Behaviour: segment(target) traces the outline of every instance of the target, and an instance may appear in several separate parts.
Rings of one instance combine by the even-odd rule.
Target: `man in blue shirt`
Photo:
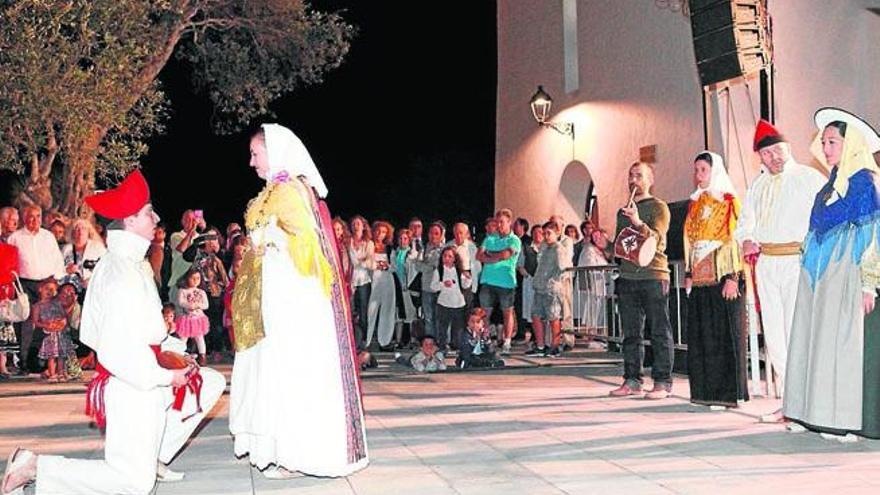
[[[511,230],[513,215],[511,210],[505,208],[498,211],[495,216],[498,224],[498,234],[494,236],[487,236],[477,254],[477,258],[483,265],[480,280],[479,299],[480,305],[486,312],[487,323],[493,307],[496,303],[500,306],[504,316],[504,322],[502,354],[509,354],[514,325],[514,304],[516,285],[516,268],[518,256],[521,251],[521,241]]]

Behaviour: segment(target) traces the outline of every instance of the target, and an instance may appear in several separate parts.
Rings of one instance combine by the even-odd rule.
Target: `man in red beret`
[[[757,257],[755,272],[758,297],[760,302],[766,354],[776,376],[777,394],[781,397],[784,391],[788,336],[791,330],[800,271],[800,250],[809,226],[810,211],[816,194],[826,181],[823,175],[813,168],[799,164],[792,158],[789,144],[772,124],[762,119],[758,124],[754,135],[753,150],[759,154],[763,171],[754,181],[747,193],[735,234],[737,241],[741,243],[744,257]],[[781,422],[783,418],[780,410],[761,418],[766,422]]]
[[[36,480],[36,494],[146,494],[151,492],[156,481],[180,480],[183,473],[174,473],[166,467],[225,389],[225,379],[216,371],[206,368],[197,370],[192,361],[183,369],[165,369],[158,364],[157,355],[167,336],[161,305],[151,269],[145,258],[159,218],[153,210],[147,183],[139,171],[134,171],[116,188],[86,198],[87,204],[99,215],[111,220],[108,230],[108,252],[96,266],[83,307],[80,334],[81,341],[96,351],[99,363],[96,374],[87,391],[87,412],[92,414],[99,426],[106,425],[104,460],[86,460],[36,454],[19,448],[10,455],[0,491],[4,495]]]

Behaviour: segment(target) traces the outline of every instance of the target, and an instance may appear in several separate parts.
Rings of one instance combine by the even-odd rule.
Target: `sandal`
[[[17,447],[8,457],[4,474],[2,480],[0,480],[0,494],[6,495],[10,495],[14,493],[21,493],[21,488],[34,480],[30,479],[23,483],[7,491],[7,485],[13,474],[20,469],[29,463],[35,456],[34,452]]]

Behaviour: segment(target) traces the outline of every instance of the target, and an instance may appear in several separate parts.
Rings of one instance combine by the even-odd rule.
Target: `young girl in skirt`
[[[38,354],[39,358],[47,361],[47,369],[42,376],[48,381],[66,381],[66,376],[64,363],[65,359],[75,348],[69,333],[67,314],[57,297],[58,285],[54,278],[47,278],[40,283],[38,289],[40,300],[32,309],[32,320],[34,327],[44,331],[44,337]]]
[[[200,365],[206,365],[206,349],[205,336],[208,332],[210,327],[209,319],[204,312],[209,306],[207,294],[199,286],[201,282],[201,275],[198,270],[190,269],[180,280],[178,286],[177,305],[180,312],[175,321],[177,334],[180,339],[186,341],[190,338],[194,338],[198,351]]]

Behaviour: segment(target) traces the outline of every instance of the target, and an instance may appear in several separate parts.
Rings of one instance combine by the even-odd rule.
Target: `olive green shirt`
[[[643,224],[639,230],[646,235],[650,234],[657,238],[657,249],[654,258],[647,266],[643,267],[624,259],[617,258],[620,264],[620,278],[631,280],[669,280],[669,273],[668,260],[665,252],[667,234],[670,222],[670,212],[666,203],[654,197],[650,197],[640,200],[635,204]],[[615,239],[624,228],[632,226],[631,221],[618,210]]]

